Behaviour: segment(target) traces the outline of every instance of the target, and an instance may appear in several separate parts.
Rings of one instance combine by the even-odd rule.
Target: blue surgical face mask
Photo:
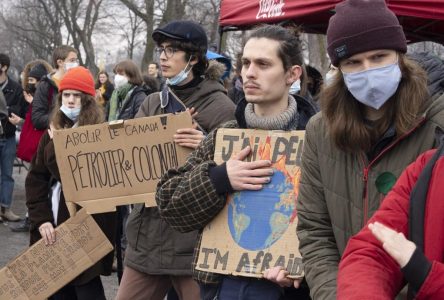
[[[74,122],[76,122],[80,113],[81,108],[80,107],[76,108],[70,108],[62,104],[62,105],[60,108],[61,111],[70,119]]]
[[[79,64],[78,62],[66,62],[64,65],[65,72],[66,72],[71,69],[76,67],[80,65]]]
[[[293,83],[290,88],[289,90],[289,94],[293,95],[297,94],[300,90],[301,89],[300,84],[300,79],[299,79],[294,82]]]
[[[189,65],[191,59],[191,55],[190,58],[187,64],[183,70],[173,77],[166,80],[167,85],[174,86],[178,85],[184,81],[188,76],[192,68],[192,66],[188,71],[187,69]]]
[[[360,102],[377,110],[384,105],[389,98],[395,93],[399,85],[402,75],[398,63],[396,63],[385,66],[354,73],[343,73],[344,80],[347,87],[351,94]]]

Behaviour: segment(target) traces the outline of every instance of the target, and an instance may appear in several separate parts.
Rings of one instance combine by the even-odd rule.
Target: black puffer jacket
[[[49,74],[42,78],[38,85],[33,99],[32,106],[32,113],[31,118],[33,125],[36,129],[42,130],[48,128],[48,117],[53,105],[56,101],[56,97],[58,93],[58,89],[57,86],[51,78],[51,74]],[[51,105],[49,102],[49,98],[52,93]]]
[[[22,118],[24,118],[29,104],[25,101],[22,87],[15,81],[8,77],[8,81],[2,90],[6,101],[7,109],[9,114],[13,113],[17,115]],[[8,118],[4,118],[0,121],[3,127],[4,136],[8,138],[14,136],[15,136],[16,126],[9,122]]]
[[[428,52],[418,52],[414,53],[411,53],[407,55],[417,62],[427,72],[428,78],[428,87],[430,96],[434,96],[437,94],[442,94],[444,91],[444,61],[437,56],[432,53]]]
[[[147,86],[143,85],[144,86],[139,86],[135,87],[132,91],[129,99],[123,103],[118,116],[118,119],[121,120],[133,119],[138,111],[142,103],[146,97],[154,91],[150,90]]]

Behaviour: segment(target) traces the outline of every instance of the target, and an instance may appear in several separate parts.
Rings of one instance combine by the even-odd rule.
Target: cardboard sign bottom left
[[[56,229],[56,242],[50,246],[45,246],[43,240],[39,241],[17,257],[0,270],[0,299],[30,299],[35,300],[46,299],[75,278],[102,258],[111,251],[113,247],[92,217],[86,213],[86,210],[82,209],[73,217],[67,220]]]

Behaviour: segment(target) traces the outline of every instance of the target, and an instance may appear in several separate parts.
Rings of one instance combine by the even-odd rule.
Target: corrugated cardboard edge
[[[66,276],[66,283],[68,283],[90,267],[96,262],[93,261],[98,261],[111,251],[113,250],[113,246],[111,244],[92,217],[91,218],[92,222],[102,234],[103,242],[93,249],[89,254],[83,250],[84,254],[82,257],[81,263],[87,263],[79,274],[73,273],[72,272],[72,276]],[[70,227],[70,225],[77,225],[84,222],[87,217],[91,217],[87,213],[85,209],[82,209],[73,217],[64,222],[64,223],[55,229],[57,234],[61,227]],[[60,289],[55,287],[54,285],[50,285],[45,294],[40,297],[31,296],[33,297],[31,299],[29,295],[27,295],[23,289],[21,289],[22,293],[19,297],[13,300],[44,300],[46,299]],[[43,240],[41,240],[35,244],[19,255],[15,258],[3,268],[0,271],[0,279],[3,272],[9,280],[13,280],[19,286],[20,286],[13,274],[9,271],[8,266],[25,252],[40,243],[43,243]],[[9,300],[11,299],[0,298],[0,300]],[[7,276],[6,273],[10,273],[11,276]]]
[[[157,206],[155,199],[155,193],[143,193],[145,194],[140,194],[128,196],[123,196],[108,198],[81,201],[76,203],[86,209],[88,214],[92,214],[110,212],[116,211],[116,206],[121,205],[125,205],[141,203],[145,203],[145,207],[152,207]]]
[[[246,131],[253,132],[249,135],[254,135],[258,133],[265,135],[273,136],[277,136],[288,135],[290,131],[276,130],[242,129],[226,128],[222,128],[218,130],[216,139],[214,160],[218,165],[224,161],[219,160],[220,156],[217,152],[222,150],[220,145],[222,137],[226,134],[238,135],[239,131]],[[238,276],[253,278],[263,278],[263,273],[251,273],[232,271],[216,270],[218,271],[213,273],[218,274]],[[303,278],[305,273],[304,273],[303,268],[300,275],[287,275],[288,278],[294,279]],[[200,271],[208,272],[212,272],[208,269],[199,267],[200,260],[198,258],[197,263],[195,268]],[[214,221],[218,217],[215,217],[205,228],[202,234],[209,229]],[[223,213],[224,209],[220,211],[218,216]],[[200,248],[197,255],[200,256]],[[305,133],[303,136],[305,141]],[[227,198],[227,204],[228,202],[228,196]],[[247,132],[245,135],[248,136]]]

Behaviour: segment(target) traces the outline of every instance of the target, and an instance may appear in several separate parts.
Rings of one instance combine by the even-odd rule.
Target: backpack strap
[[[165,86],[160,93],[160,97],[161,107],[163,113],[174,113],[181,112],[186,110],[186,106],[185,105],[168,87],[169,86]]]
[[[410,195],[409,222],[409,239],[413,241],[423,252],[424,249],[424,222],[425,208],[427,197],[427,193],[429,188],[429,184],[434,166],[439,158],[444,155],[444,132],[438,127],[436,131],[437,138],[439,145],[438,149],[423,169],[420,174],[417,181],[414,186]]]
[[[162,113],[173,113],[182,112],[186,110],[186,105],[174,94],[172,90],[167,87],[169,86],[165,86],[160,93],[160,97],[161,109]],[[193,123],[197,124],[197,129],[201,131],[204,135],[208,135],[206,131],[197,121],[193,119]]]

